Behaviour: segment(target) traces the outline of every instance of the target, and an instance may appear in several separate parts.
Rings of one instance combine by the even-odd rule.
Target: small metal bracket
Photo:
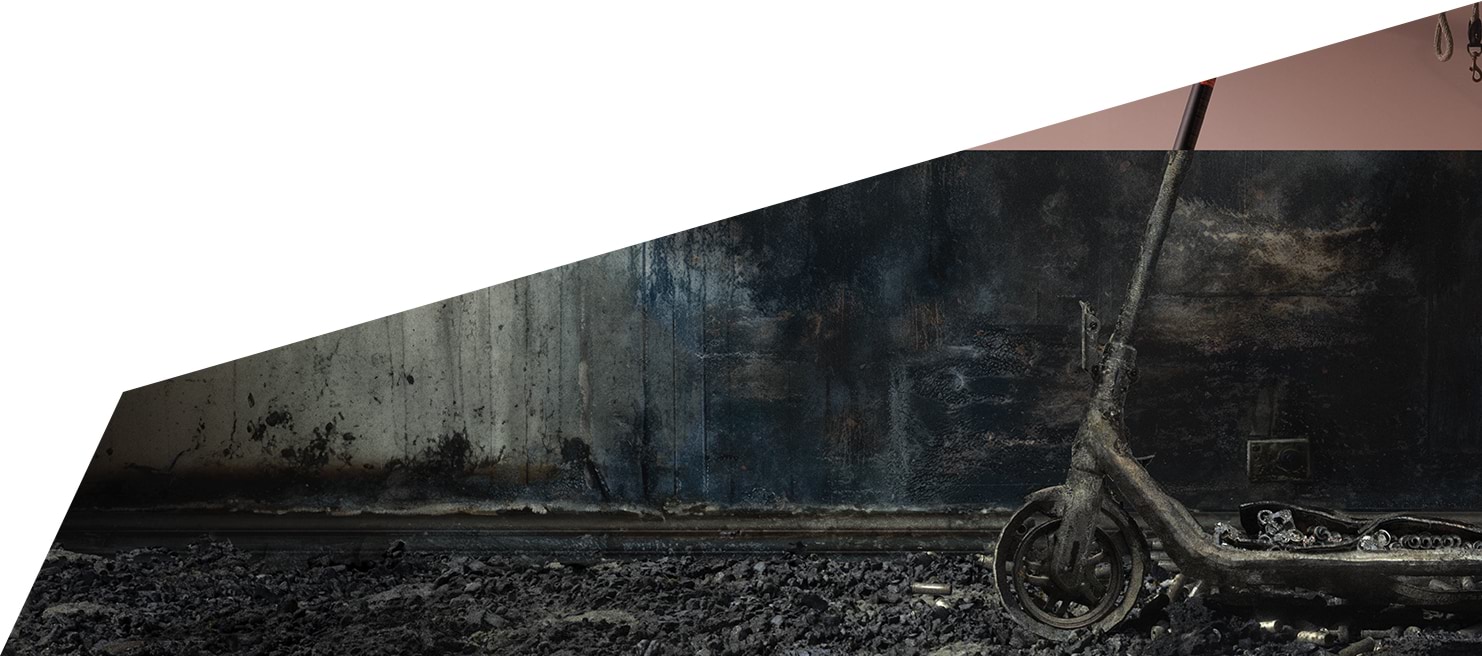
[[[1301,481],[1309,480],[1311,474],[1310,451],[1310,442],[1306,439],[1261,439],[1247,441],[1247,461],[1248,477],[1251,482]]]

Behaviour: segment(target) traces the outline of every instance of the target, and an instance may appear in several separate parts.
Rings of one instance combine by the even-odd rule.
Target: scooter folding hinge
[[[1100,322],[1093,308],[1085,301],[1078,301],[1081,309],[1080,336],[1080,353],[1081,359],[1080,366],[1083,371],[1094,374],[1101,361],[1103,356],[1099,340]]]

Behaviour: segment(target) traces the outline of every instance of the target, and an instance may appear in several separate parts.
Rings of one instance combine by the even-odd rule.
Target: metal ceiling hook
[[[1469,21],[1468,28],[1468,41],[1467,50],[1472,59],[1471,73],[1474,82],[1482,82],[1482,68],[1479,68],[1478,62],[1479,56],[1482,56],[1482,3],[1474,3],[1472,16]]]
[[[1443,62],[1448,61],[1452,57],[1454,49],[1454,41],[1445,12],[1439,14],[1434,34],[1434,41],[1435,53],[1438,60]]]

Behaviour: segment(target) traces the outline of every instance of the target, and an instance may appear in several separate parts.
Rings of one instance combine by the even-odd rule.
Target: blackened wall
[[[938,508],[946,506],[1011,506],[1025,493],[1061,479],[1089,382],[1077,366],[1079,298],[1114,316],[1161,173],[1163,153],[963,152],[125,393],[81,490],[79,505],[150,506],[198,503],[250,506],[483,508],[503,505]],[[1482,266],[1472,254],[1482,252],[1482,155],[1470,153],[1200,152],[1194,158],[1138,337],[1140,376],[1128,403],[1135,449],[1178,497],[1203,508],[1226,508],[1257,497],[1289,498],[1352,508],[1482,508]],[[1312,443],[1313,477],[1309,482],[1251,484],[1245,474],[1246,440],[1307,437]]]

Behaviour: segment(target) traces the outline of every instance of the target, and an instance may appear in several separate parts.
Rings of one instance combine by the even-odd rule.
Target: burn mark
[[[435,442],[424,449],[414,465],[420,471],[430,474],[461,475],[473,469],[477,464],[474,457],[474,446],[463,432],[455,432],[450,434],[439,436]]]
[[[333,439],[337,436],[333,423],[328,423],[323,427],[314,427],[311,438],[305,444],[283,448],[278,455],[287,462],[290,470],[299,475],[313,475],[324,469],[333,457],[347,466],[351,465],[352,457],[348,451],[337,451]]]
[[[282,458],[288,462],[291,468],[300,473],[311,474],[318,471],[328,464],[329,458],[328,442],[322,437],[316,437],[307,444],[299,448],[289,447],[282,450],[280,454]]]
[[[581,439],[569,438],[562,441],[561,448],[561,455],[564,462],[581,468],[586,482],[589,487],[598,493],[602,501],[606,502],[611,500],[611,494],[600,469],[593,457],[589,444]]]
[[[249,439],[255,442],[267,442],[270,446],[273,441],[270,437],[273,431],[280,428],[290,432],[294,430],[292,414],[286,410],[272,410],[260,419],[250,420],[247,424]]]

